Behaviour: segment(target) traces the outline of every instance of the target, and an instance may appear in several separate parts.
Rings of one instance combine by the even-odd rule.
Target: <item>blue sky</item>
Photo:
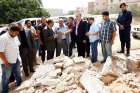
[[[75,7],[86,7],[89,1],[95,1],[93,0],[42,0],[43,4],[44,7],[47,8],[56,8],[63,9],[65,11],[73,10],[77,8]]]

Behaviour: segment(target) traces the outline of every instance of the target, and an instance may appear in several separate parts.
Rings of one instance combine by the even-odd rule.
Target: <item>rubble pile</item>
[[[129,65],[134,63],[135,64],[139,64],[139,60],[136,56],[137,61],[132,57],[127,58],[122,55],[116,55],[115,54],[114,59],[112,62],[108,59],[106,63],[103,65],[99,63],[95,64],[91,64],[90,60],[82,57],[77,57],[71,58],[63,56],[58,57],[54,59],[48,61],[38,67],[35,72],[30,79],[22,83],[22,85],[14,90],[13,93],[140,93],[140,75],[137,71],[137,74],[132,68],[130,72],[130,68]],[[110,66],[108,72],[107,70],[108,68],[104,66],[109,66]],[[137,65],[136,68],[140,68]]]

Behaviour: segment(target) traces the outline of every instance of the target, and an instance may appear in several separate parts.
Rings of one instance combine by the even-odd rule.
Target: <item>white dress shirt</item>
[[[16,40],[18,40],[17,37],[13,38],[9,35],[9,32],[7,32],[1,36],[0,37],[0,52],[3,52],[5,55],[9,63],[16,63],[19,53],[19,41]],[[0,58],[0,63],[4,64],[3,63],[2,60]]]
[[[89,33],[90,32],[96,32],[94,33],[99,32],[100,28],[98,24],[93,23],[90,27]],[[96,35],[90,35],[89,37],[90,43],[92,43],[99,39],[99,35],[98,34]]]

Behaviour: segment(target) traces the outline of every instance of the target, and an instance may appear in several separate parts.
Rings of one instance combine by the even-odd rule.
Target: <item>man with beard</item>
[[[121,46],[121,51],[117,52],[120,53],[125,53],[125,45],[126,47],[126,51],[127,49],[126,56],[128,56],[130,55],[130,45],[131,39],[130,38],[131,34],[130,36],[131,30],[132,17],[132,13],[131,12],[127,10],[127,6],[126,3],[122,3],[120,6],[120,7],[122,10],[122,12],[120,12],[117,20],[117,23],[119,27],[119,31]]]

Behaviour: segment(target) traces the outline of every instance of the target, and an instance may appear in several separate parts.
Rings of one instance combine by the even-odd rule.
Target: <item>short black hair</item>
[[[27,26],[28,22],[30,22],[30,20],[26,20],[25,23]]]
[[[121,3],[120,5],[120,9],[122,6],[127,6],[127,4],[125,3]]]
[[[104,11],[103,13],[102,11],[102,15],[107,16],[109,16],[109,12],[108,11]]]
[[[70,17],[68,18],[74,20],[74,18],[72,17]]]
[[[9,30],[13,32],[16,32],[14,31],[19,32],[20,30],[20,28],[17,23],[11,23],[9,26]]]
[[[54,22],[52,21],[54,20],[48,20],[47,23],[48,25]]]
[[[16,19],[9,18],[8,20],[8,24],[10,24],[16,21],[14,20]]]
[[[93,20],[94,22],[94,17],[90,17],[89,20]]]

